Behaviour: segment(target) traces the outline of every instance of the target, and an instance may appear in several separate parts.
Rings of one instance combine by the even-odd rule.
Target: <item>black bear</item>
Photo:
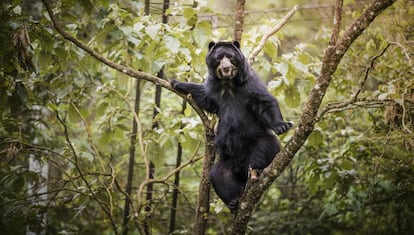
[[[208,77],[205,83],[201,84],[179,82],[171,79],[171,84],[176,90],[185,94],[191,94],[196,103],[207,112],[217,114],[219,119],[215,142],[216,150],[220,157],[219,161],[213,165],[209,172],[210,180],[217,194],[226,204],[233,213],[237,210],[240,197],[248,179],[249,167],[260,171],[269,165],[280,150],[280,144],[275,134],[279,135],[289,130],[293,125],[283,120],[277,100],[268,92],[264,84],[248,64],[246,59],[242,53],[238,42],[210,42],[206,61],[208,68]]]

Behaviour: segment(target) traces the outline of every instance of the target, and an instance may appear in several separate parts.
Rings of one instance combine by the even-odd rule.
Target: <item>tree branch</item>
[[[265,34],[263,36],[257,47],[253,50],[248,59],[248,63],[251,64],[253,63],[257,55],[258,55],[265,45],[266,41],[283,27],[292,17],[295,13],[297,9],[297,5],[293,7],[291,11],[288,12],[285,16],[272,30]]]
[[[79,163],[79,157],[74,147],[71,142],[67,126],[64,120],[60,117],[58,112],[56,110],[56,117],[60,124],[62,125],[64,129],[64,133],[67,144],[74,157],[75,168],[77,171],[80,177],[85,184],[91,196],[98,204],[107,216],[110,221],[114,234],[118,234],[117,227],[117,226],[114,219],[112,215],[112,212],[104,202],[98,198],[92,187],[89,182],[85,177],[78,163]]]
[[[368,108],[366,107],[375,108],[382,107],[394,101],[390,99],[381,100],[371,99],[360,98],[362,99],[352,99],[351,102],[345,101],[347,102],[337,102],[329,103],[318,116],[315,120],[320,121],[324,115],[324,114],[343,111],[352,109],[360,107],[363,107]]]
[[[183,164],[171,171],[165,176],[162,178],[156,179],[152,179],[148,178],[143,181],[138,188],[137,193],[138,197],[137,202],[138,200],[138,205],[136,206],[140,209],[136,210],[139,212],[144,205],[143,201],[141,198],[142,193],[143,195],[144,187],[149,184],[154,183],[164,183],[170,178],[175,175],[176,172],[180,171],[189,165],[193,164],[193,163],[198,161],[204,157],[197,157],[197,153],[199,149],[201,142],[198,142],[198,143],[192,157],[187,161]]]
[[[332,44],[336,41],[335,45],[328,45],[323,57],[321,71],[304,108],[303,113],[293,135],[288,142],[283,150],[279,152],[274,160],[263,172],[257,180],[250,180],[241,199],[239,209],[231,229],[232,234],[245,234],[248,221],[256,203],[257,203],[263,193],[290,163],[296,153],[302,146],[313,130],[316,122],[316,116],[322,100],[330,83],[332,76],[343,56],[351,45],[380,13],[385,9],[393,4],[396,0],[377,0],[370,5],[362,14],[348,29],[340,40],[335,40],[339,33],[334,30],[329,44]],[[338,7],[341,3],[337,3]],[[337,7],[337,11],[341,9]]]
[[[110,67],[120,72],[135,78],[143,79],[152,82],[157,85],[163,86],[163,87],[173,91],[173,89],[169,83],[169,82],[155,76],[142,72],[138,71],[126,66],[118,64],[106,58],[82,42],[65,31],[55,16],[52,10],[50,5],[47,0],[42,0],[43,4],[45,5],[46,9],[56,31],[69,41],[70,41],[80,48],[85,51],[93,57]]]
[[[364,78],[363,79],[360,83],[359,89],[358,90],[353,97],[353,98],[355,101],[358,97],[364,85],[368,78],[370,71],[374,68],[374,64],[377,59],[383,55],[386,51],[392,44],[390,43],[388,43],[380,53],[372,58],[370,64],[366,69]]]
[[[203,165],[202,170],[203,168],[202,176],[199,187],[199,195],[197,203],[196,213],[196,217],[194,225],[192,234],[197,235],[204,235],[206,230],[207,223],[210,204],[210,183],[208,175],[209,175],[209,170],[213,164],[215,159],[215,155],[214,138],[215,135],[214,130],[214,122],[211,122],[210,126],[205,126],[205,138],[206,140],[205,145]]]
[[[199,108],[191,97],[187,96],[184,94],[180,93],[173,89],[169,82],[158,77],[131,68],[114,62],[106,58],[99,53],[65,31],[54,15],[51,7],[47,0],[42,0],[43,4],[45,5],[46,9],[54,27],[59,34],[64,38],[69,41],[70,41],[83,50],[99,61],[108,66],[122,73],[134,78],[141,79],[148,81],[160,86],[173,92],[177,94],[186,100],[194,109],[200,117],[204,125],[207,126],[210,124],[208,118],[202,109]]]
[[[333,30],[330,41],[329,41],[328,45],[331,46],[335,46],[337,42],[339,35],[342,18],[342,11],[343,1],[341,0],[337,0],[335,5],[334,20],[334,25]]]
[[[372,70],[374,66],[374,62],[385,53],[388,48],[392,45],[392,43],[388,43],[380,53],[372,58],[370,63],[367,67],[365,71],[365,75],[363,79],[361,81],[358,89],[355,93],[348,101],[342,102],[338,102],[330,103],[324,108],[322,110],[318,115],[316,118],[316,122],[320,121],[325,114],[326,113],[327,113],[344,110],[347,109],[351,109],[348,107],[353,105],[353,104],[358,102],[362,100],[366,101],[366,99],[358,99],[358,97],[364,86],[366,81],[367,81],[370,71]]]

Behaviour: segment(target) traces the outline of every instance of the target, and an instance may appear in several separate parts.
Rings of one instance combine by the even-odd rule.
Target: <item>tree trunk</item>
[[[205,149],[203,165],[203,169],[202,176],[199,188],[199,196],[197,204],[196,213],[196,220],[193,229],[193,235],[204,235],[208,219],[209,211],[209,201],[210,183],[208,175],[210,167],[213,165],[215,156],[214,137],[214,129],[211,125],[205,124],[205,138],[206,136],[205,145]]]
[[[170,217],[169,234],[172,234],[175,230],[176,215],[178,198],[179,189],[178,191],[179,186],[180,176],[180,171],[175,172],[174,181],[174,187],[172,196],[172,200],[170,213]],[[182,147],[177,137],[178,142],[177,149],[176,169],[177,168],[181,165],[182,151]],[[183,100],[182,108],[181,112],[183,115],[186,108],[186,102]]]
[[[240,42],[241,42],[243,30],[244,14],[245,4],[245,0],[237,0],[236,3],[236,14],[235,18],[233,36],[233,40]]]
[[[123,230],[122,234],[124,235],[128,234],[128,229],[129,215],[131,199],[130,196],[131,196],[133,176],[135,161],[135,157],[137,129],[137,123],[135,118],[133,118],[132,128],[132,132],[130,140],[130,145],[129,158],[128,169],[127,182],[125,191],[127,195],[125,198],[124,208],[123,221]],[[137,79],[136,83],[135,96],[135,100],[134,111],[137,115],[139,114],[140,100],[140,88],[141,80]]]
[[[158,128],[159,127],[159,123],[157,119],[157,115],[158,115],[161,103],[161,95],[162,91],[161,86],[157,85],[154,100],[153,118],[152,129],[154,130]],[[147,186],[146,200],[147,204],[145,207],[145,212],[147,213],[151,213],[151,203],[153,196],[153,183],[149,183]],[[162,18],[162,22],[165,24],[169,23],[168,22],[168,17],[166,14],[166,12],[169,7],[169,0],[164,0],[163,3]],[[149,166],[149,179],[154,179],[155,170],[155,166],[152,161],[150,161]],[[144,223],[144,228],[147,235],[151,235],[151,231],[150,227],[146,221]],[[160,68],[162,69],[158,72],[157,77],[164,79],[164,68]],[[158,150],[158,145],[157,148]]]

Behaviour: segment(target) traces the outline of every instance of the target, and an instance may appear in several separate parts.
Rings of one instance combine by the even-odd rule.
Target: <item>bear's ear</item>
[[[240,43],[237,41],[233,41],[233,45],[239,49],[240,49]]]
[[[208,45],[209,50],[211,50],[212,46],[213,48],[216,43],[213,41],[211,41]]]

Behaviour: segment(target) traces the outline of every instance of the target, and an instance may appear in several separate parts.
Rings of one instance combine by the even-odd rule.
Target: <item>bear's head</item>
[[[232,80],[238,83],[242,83],[244,81],[245,77],[246,60],[240,49],[240,44],[236,41],[232,42],[210,42],[208,46],[209,50],[206,59],[206,61],[210,75],[214,78],[222,80]]]

